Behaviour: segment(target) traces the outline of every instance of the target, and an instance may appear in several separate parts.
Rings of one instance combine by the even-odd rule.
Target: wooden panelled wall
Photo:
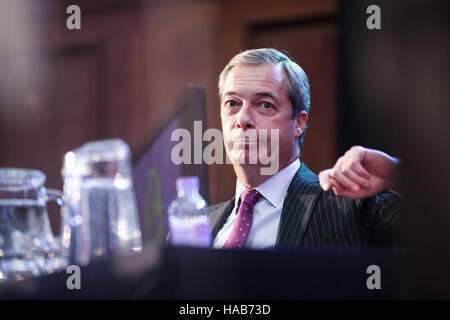
[[[309,76],[311,87],[311,115],[301,158],[316,172],[332,165],[336,157],[336,57],[337,53],[336,0],[235,0],[225,1],[191,0],[138,1],[134,0],[103,0],[49,1],[28,1],[28,6],[16,9],[14,20],[25,21],[22,32],[32,36],[22,45],[13,28],[0,43],[1,91],[9,94],[0,96],[0,166],[30,167],[44,170],[48,177],[48,186],[62,188],[61,171],[63,154],[89,140],[118,137],[126,141],[133,150],[138,150],[150,140],[160,125],[175,110],[177,97],[189,83],[201,84],[207,92],[207,128],[221,128],[216,86],[219,73],[233,55],[248,48],[271,46],[286,50],[300,63]],[[234,194],[235,175],[231,166],[212,164],[209,168],[209,203],[216,203],[230,198]],[[79,5],[82,12],[82,29],[70,31],[66,27],[66,8],[71,4]],[[51,217],[54,229],[60,220],[54,212]],[[17,78],[18,67],[25,76]],[[18,46],[9,46],[13,42],[19,42]]]

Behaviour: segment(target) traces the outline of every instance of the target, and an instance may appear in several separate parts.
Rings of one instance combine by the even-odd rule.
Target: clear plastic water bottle
[[[171,230],[171,235],[170,237],[172,245],[186,246],[207,247],[211,246],[211,235],[209,221],[206,209],[207,205],[206,202],[199,193],[199,181],[198,177],[182,177],[177,179],[176,184],[177,194],[177,198],[173,200],[168,210],[169,218],[169,226]]]

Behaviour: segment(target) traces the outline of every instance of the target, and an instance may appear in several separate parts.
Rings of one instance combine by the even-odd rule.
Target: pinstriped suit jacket
[[[277,234],[276,247],[301,248],[311,247],[318,248],[338,248],[363,249],[370,245],[378,245],[389,244],[394,240],[395,232],[398,226],[399,217],[398,212],[398,195],[388,191],[381,193],[370,198],[356,200],[337,196],[331,190],[326,192],[321,189],[317,176],[302,163],[295,175],[288,189],[284,202]],[[234,199],[213,206],[208,209],[210,217],[213,239],[225,223],[234,206]]]

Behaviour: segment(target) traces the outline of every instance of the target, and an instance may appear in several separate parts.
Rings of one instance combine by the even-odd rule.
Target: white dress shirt
[[[255,188],[262,196],[254,206],[252,223],[245,245],[246,248],[258,249],[275,247],[278,228],[284,201],[287,190],[295,174],[300,167],[300,162],[297,158],[296,160],[262,183]],[[213,248],[222,248],[231,233],[237,217],[237,211],[241,193],[247,189],[237,178],[235,197],[235,205],[225,224],[214,239]]]

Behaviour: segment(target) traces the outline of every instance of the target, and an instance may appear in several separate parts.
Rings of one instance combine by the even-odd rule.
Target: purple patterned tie
[[[255,189],[248,189],[243,191],[241,195],[241,203],[239,207],[237,218],[233,227],[233,229],[225,244],[224,243],[224,248],[242,248],[244,245],[248,236],[252,222],[253,212],[253,208],[254,206],[261,196],[261,194]]]

